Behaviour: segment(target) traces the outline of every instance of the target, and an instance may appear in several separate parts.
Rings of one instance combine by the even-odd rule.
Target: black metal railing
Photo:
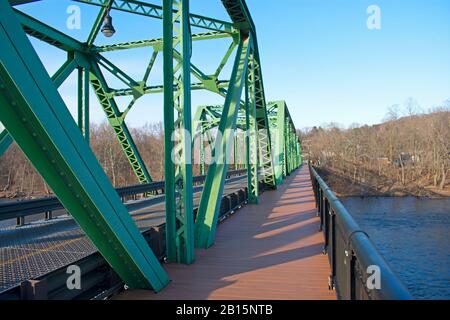
[[[329,278],[329,287],[336,290],[338,298],[349,300],[407,300],[414,299],[401,281],[381,255],[364,231],[360,228],[351,215],[311,165],[309,167],[317,207],[320,218],[320,227],[325,239],[324,254],[328,255],[331,268],[331,274]]]
[[[55,196],[48,197],[39,199],[18,201],[13,201],[0,204],[0,221],[12,219],[17,219],[17,226],[21,226],[25,224],[25,217],[42,214],[45,214],[45,219],[49,220],[53,218],[53,212],[64,209],[63,205],[60,202]],[[136,200],[136,195],[142,195],[143,198],[152,193],[155,195],[160,194],[164,194],[165,183],[162,181],[160,182],[155,182],[133,186],[117,188],[116,190],[118,194],[122,199],[125,202],[127,198],[131,197]],[[235,171],[229,171],[227,175],[227,179],[230,178],[245,175],[248,170],[237,170]],[[204,183],[206,179],[206,176],[198,176],[193,178],[193,185],[198,186]]]

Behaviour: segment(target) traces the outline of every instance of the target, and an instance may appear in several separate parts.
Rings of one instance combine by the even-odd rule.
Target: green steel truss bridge
[[[275,189],[301,165],[301,144],[287,106],[284,101],[266,102],[265,90],[256,29],[244,0],[221,0],[230,22],[190,13],[188,0],[163,0],[161,6],[144,1],[124,0],[73,0],[99,12],[87,39],[79,41],[22,12],[20,5],[38,0],[0,0],[0,122],[0,156],[15,141],[104,259],[130,288],[151,289],[157,292],[163,290],[170,280],[160,261],[149,246],[98,162],[89,144],[89,92],[94,92],[138,181],[144,186],[155,183],[138,150],[126,122],[127,114],[141,97],[150,94],[164,94],[165,161],[163,186],[165,206],[165,256],[168,263],[191,265],[195,259],[195,248],[209,248],[214,245],[223,195],[230,169],[245,169],[247,199],[257,205],[262,189]],[[96,45],[105,18],[117,11],[128,13],[131,20],[136,15],[160,20],[163,26],[163,37],[108,45]],[[207,74],[191,62],[192,41],[212,41],[226,38],[231,43],[215,73]],[[142,68],[146,70],[143,79],[134,79],[105,57],[104,53],[127,50],[142,47],[154,49],[148,61],[142,61]],[[50,78],[28,37],[38,39],[67,53],[67,60]],[[78,118],[74,119],[57,90],[73,72],[78,75]],[[224,98],[223,105],[198,107],[195,113],[191,104],[191,90],[207,90]],[[194,209],[195,180],[193,176],[192,151],[194,143],[199,143],[201,156],[200,169],[204,182],[198,203]],[[158,56],[163,56],[163,84],[149,85],[149,79]],[[247,133],[242,137],[240,150],[245,150],[244,166],[233,168],[230,162],[234,149],[234,159],[239,141],[236,132]],[[232,67],[230,79],[223,79],[223,71],[229,63]],[[111,79],[120,80],[124,87],[111,88]],[[122,106],[119,97],[132,97],[131,103]],[[178,162],[172,162],[171,150],[177,150]],[[217,160],[207,165],[208,152]],[[176,130],[176,139],[171,138]]]
[[[190,13],[188,0],[161,0],[163,6],[135,0],[72,0],[97,14],[86,40],[80,41],[21,11],[21,6],[32,1],[38,7],[43,0],[0,0],[0,157],[15,142],[55,193],[55,197],[15,202],[0,203],[0,299],[104,299],[120,291],[119,299],[410,299],[411,295],[357,223],[312,166],[302,165],[301,145],[286,102],[266,100],[256,29],[244,0],[220,0],[230,19],[226,21]],[[164,181],[154,181],[127,126],[127,116],[140,98],[151,94],[163,94],[164,133]],[[115,189],[90,148],[90,92],[95,95],[139,184]],[[130,19],[156,19],[162,23],[163,34],[159,38],[100,45],[100,33],[111,37],[115,32],[111,18],[118,12]],[[193,41],[213,43],[217,38],[230,43],[214,73],[207,73],[192,62]],[[143,78],[137,79],[106,58],[120,51],[133,58],[131,49],[147,47],[150,56],[142,62]],[[34,38],[65,52],[67,59],[51,78],[29,39]],[[77,76],[77,117],[72,116],[58,89],[74,72]],[[224,100],[221,105],[203,105],[192,111],[192,90],[211,92]],[[68,267],[74,265],[81,269],[82,288],[72,291],[66,283]],[[381,275],[379,289],[368,284],[368,269],[377,266]],[[163,59],[163,83],[150,84],[159,56]],[[193,163],[193,154],[198,151],[199,163]],[[197,167],[201,176],[192,176]],[[123,292],[124,284],[131,289]]]

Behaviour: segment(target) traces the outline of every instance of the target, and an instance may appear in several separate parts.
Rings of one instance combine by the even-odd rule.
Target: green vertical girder
[[[259,145],[258,143],[259,139],[258,135],[259,135],[256,112],[255,78],[255,73],[254,56],[252,52],[249,58],[248,72],[246,84],[246,113],[245,117],[246,125],[246,161],[248,185],[248,201],[253,204],[257,204],[259,200]]]
[[[83,68],[79,66],[78,71],[78,125],[85,139],[88,144],[90,143],[89,122],[90,121],[89,114],[89,86],[90,82],[89,69],[88,67]]]
[[[224,106],[223,112],[219,126],[219,130],[222,134],[216,138],[214,152],[215,156],[215,160],[209,167],[205,184],[202,194],[196,222],[195,223],[195,234],[196,246],[199,248],[208,248],[214,244],[218,218],[229,161],[231,154],[231,145],[240,106],[240,101],[245,82],[247,71],[249,51],[249,38],[243,38],[239,45],[231,77],[230,84]]]
[[[285,111],[286,107],[284,103],[277,103],[276,128],[277,138],[276,136],[277,141],[274,152],[275,160],[275,173],[277,184],[280,185],[283,181],[283,180],[286,175],[284,168],[284,164],[286,160],[285,147],[285,123],[286,115]]]
[[[199,143],[200,151],[200,175],[203,176],[205,175],[206,171],[206,164],[205,143],[205,134],[202,129],[200,135],[200,139]]]
[[[191,66],[190,62],[191,52],[189,17],[189,0],[163,0],[164,44],[164,113],[165,135],[165,169],[166,233],[167,261],[172,262],[191,264],[195,258],[194,233],[192,158],[192,142],[191,95],[190,78]],[[179,25],[174,24],[178,21]]]
[[[0,42],[2,46],[0,53],[0,120],[20,147],[99,251],[118,274],[131,288],[153,289],[158,292],[168,283],[169,279],[136,226],[82,135],[20,25],[9,5],[6,1],[0,1]]]
[[[265,185],[274,189],[276,189],[276,183],[274,165],[272,155],[272,146],[269,120],[268,122],[267,108],[264,91],[261,66],[255,50],[255,55],[254,64],[255,72],[254,72],[256,112],[258,128],[258,135],[262,173]]]
[[[120,111],[114,99],[111,95],[105,79],[97,63],[92,62],[90,66],[90,81],[98,99],[109,122],[112,127],[121,146],[130,164],[140,183],[149,183],[153,181],[142,159],[125,122],[123,114]]]
[[[268,112],[269,120],[273,135],[276,134],[272,149],[275,151],[274,159],[276,180],[278,185],[283,182],[284,178],[301,165],[301,153],[300,140],[296,134],[294,125],[285,101],[277,101],[273,102],[269,102]]]
[[[289,136],[289,121],[286,117],[285,119],[285,142],[285,153],[286,159],[285,163],[286,169],[286,175],[288,175],[291,173],[290,164],[290,158],[289,151],[290,153]]]

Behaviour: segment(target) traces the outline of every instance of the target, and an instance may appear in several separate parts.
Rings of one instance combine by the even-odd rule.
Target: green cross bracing
[[[294,170],[301,165],[301,145],[285,101],[266,102],[261,63],[255,26],[244,0],[221,0],[230,18],[230,22],[194,14],[189,11],[189,0],[162,0],[162,6],[136,0],[72,0],[98,12],[86,41],[80,41],[20,11],[20,4],[45,0],[0,0],[0,33],[2,48],[0,55],[0,103],[2,107],[0,131],[0,157],[14,139],[100,252],[124,281],[132,288],[151,288],[158,292],[169,282],[168,277],[133,222],[89,147],[90,89],[95,94],[139,182],[144,183],[153,181],[126,124],[127,116],[142,96],[149,94],[164,94],[166,239],[167,262],[191,264],[195,259],[195,247],[208,248],[213,244],[225,182],[233,153],[235,162],[240,150],[245,150],[244,166],[247,170],[249,203],[258,203],[261,181],[267,188],[275,188]],[[115,11],[157,19],[163,23],[163,37],[102,45],[97,45],[100,29],[107,13],[113,15]],[[213,41],[218,39],[230,40],[229,45],[217,68],[210,75],[191,62],[194,41]],[[103,55],[136,48],[148,48],[149,59],[143,63],[144,77],[136,80]],[[49,78],[26,34],[66,52],[68,60]],[[70,115],[57,90],[75,70],[77,74],[77,124]],[[207,176],[195,220],[193,204],[193,144],[200,140],[200,173]],[[191,94],[192,90],[206,90],[224,98],[224,105],[199,107],[192,120]],[[148,83],[159,55],[163,57],[163,84]],[[206,166],[206,142],[210,147],[212,163]],[[226,66],[235,59],[230,77],[225,75]],[[129,96],[132,100],[123,106],[119,97]],[[121,85],[113,88],[111,79],[118,80]],[[193,26],[201,33],[191,33]],[[240,140],[237,131],[245,134]],[[235,163],[234,170],[243,167]]]

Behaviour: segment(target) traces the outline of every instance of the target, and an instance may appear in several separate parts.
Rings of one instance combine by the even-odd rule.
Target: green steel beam
[[[68,60],[62,65],[52,77],[52,80],[56,88],[60,87],[62,83],[66,80],[77,66],[76,62],[73,57],[69,56]],[[8,134],[7,130],[3,130],[3,127],[0,134],[0,157],[4,154],[12,143],[13,141],[12,137]]]
[[[136,91],[135,89],[129,88],[124,89],[111,89],[109,93],[113,96],[134,96]],[[153,86],[146,86],[142,88],[143,94],[158,94],[164,92],[164,85],[155,85]],[[205,85],[204,83],[191,83],[191,90],[206,90],[210,91]],[[217,83],[217,87],[221,90],[227,88],[229,85],[229,81],[219,80]],[[174,91],[179,90],[175,86]]]
[[[237,45],[235,41],[233,41],[230,45],[230,46],[225,55],[221,61],[219,66],[216,70],[214,77],[217,79],[220,75],[223,69],[227,63],[230,57],[234,51]]]
[[[97,53],[94,57],[99,65],[106,69],[108,72],[133,90],[133,94],[137,97],[143,95],[143,90],[138,82],[131,78],[127,73],[123,71],[103,56]]]
[[[283,167],[287,157],[286,156],[284,148],[285,144],[285,132],[286,106],[284,102],[280,101],[275,104],[276,110],[276,116],[274,120],[276,136],[275,138],[276,140],[274,151],[274,159],[276,183],[279,185],[283,182],[285,175]]]
[[[40,0],[8,0],[8,1],[11,5],[12,6],[24,4],[33,2],[42,1]]]
[[[69,54],[69,56],[65,63],[60,67],[52,77],[52,80],[56,88],[59,88],[63,83],[71,74],[77,67],[78,65],[77,61],[74,58],[72,54]]]
[[[140,48],[145,47],[153,47],[155,50],[160,51],[162,50],[163,41],[162,37],[157,39],[144,40],[128,42],[120,43],[109,45],[97,46],[92,48],[92,52],[106,52],[123,50]],[[211,31],[211,32],[195,34],[192,35],[192,41],[200,41],[218,39],[228,38],[231,36],[229,33],[216,31],[215,32]],[[176,41],[176,39],[173,40]]]
[[[205,144],[205,133],[202,131],[200,134],[200,175],[203,176],[206,174],[206,163]]]
[[[105,6],[102,6],[100,9],[93,26],[87,40],[87,44],[90,48],[93,45],[96,38],[99,32],[103,22],[108,9],[110,8],[112,0],[106,0],[105,2]]]
[[[214,151],[215,159],[209,168],[204,189],[202,193],[197,219],[195,225],[195,230],[196,246],[200,248],[207,248],[213,245],[215,240],[215,235],[221,202],[230,154],[230,146],[237,120],[241,97],[245,82],[247,71],[249,52],[249,39],[244,37],[239,45],[231,77],[230,84],[225,102],[223,113],[219,127],[219,130],[222,134],[216,139]]]
[[[163,19],[163,7],[146,2],[127,0],[114,0],[113,2],[112,9],[159,19]],[[191,26],[210,30],[231,33],[235,31],[232,23],[194,14],[189,14],[189,21]],[[108,0],[72,0],[74,1],[99,6],[106,6]],[[180,20],[176,20],[175,23],[180,23]],[[176,10],[174,10],[173,14],[176,14]]]
[[[154,51],[151,57],[142,81],[143,84],[146,85],[148,81],[148,79],[150,75],[156,61],[157,57],[159,53],[158,51]],[[144,92],[145,94],[145,91]]]
[[[262,173],[265,185],[276,189],[276,182],[272,151],[272,146],[270,128],[270,124],[268,120],[266,99],[265,101],[264,87],[262,79],[262,72],[259,60],[255,49],[254,60],[254,66],[255,70],[254,74],[255,88],[256,113],[258,126],[258,135]]]
[[[252,25],[251,18],[248,12],[248,10],[245,4],[245,1],[241,0],[222,0],[222,3],[227,11],[230,17],[233,22],[235,27],[243,31],[247,31],[251,29]]]
[[[90,66],[90,81],[109,122],[113,129],[126,156],[130,163],[132,168],[140,183],[148,183],[153,181],[142,159],[125,122],[123,113],[121,113],[114,99],[110,94],[110,90],[100,69],[96,62],[92,62]]]
[[[246,162],[248,185],[248,199],[250,203],[257,204],[259,200],[259,170],[258,166],[259,160],[258,129],[256,111],[255,77],[255,69],[253,51],[249,59],[248,73],[246,81],[246,115],[245,119],[247,132],[246,133]]]
[[[78,69],[78,125],[85,139],[88,144],[90,143],[90,139],[89,120],[90,122],[89,113],[90,108],[89,103],[89,91],[90,93],[89,87],[90,81],[89,68],[87,67],[84,68],[80,67]]]
[[[0,42],[2,46],[0,53],[0,120],[17,143],[99,251],[118,274],[131,288],[153,289],[158,292],[168,283],[169,279],[130,216],[77,127],[69,112],[10,7],[6,1],[0,1]]]
[[[18,10],[14,9],[14,11],[19,21],[22,25],[25,32],[31,36],[47,43],[60,49],[67,51],[72,51],[87,52],[86,46],[80,42],[49,26],[41,22],[36,19],[25,14]]]
[[[167,261],[172,262],[190,264],[195,260],[194,231],[192,159],[192,149],[191,132],[192,128],[191,111],[191,88],[190,84],[191,72],[191,48],[189,18],[189,0],[163,0],[164,12],[164,85],[165,89],[164,94],[165,153],[165,173],[166,233]],[[175,21],[179,21],[179,27],[174,26]],[[179,89],[174,92],[174,85]]]

